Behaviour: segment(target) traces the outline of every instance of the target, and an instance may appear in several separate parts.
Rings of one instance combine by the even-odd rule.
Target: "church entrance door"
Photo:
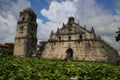
[[[72,59],[73,57],[73,50],[70,48],[68,48],[66,52],[66,58],[68,59]]]

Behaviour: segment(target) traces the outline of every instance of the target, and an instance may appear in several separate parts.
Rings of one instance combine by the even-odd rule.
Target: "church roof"
[[[66,34],[70,32],[75,33],[75,34],[78,33],[78,34],[81,33],[87,33],[92,34],[92,32],[79,25],[79,24],[74,22],[74,17],[69,17],[68,20],[67,24],[65,24],[63,23],[62,27],[59,29],[58,27],[56,34],[59,34],[57,33],[62,34]]]
[[[9,45],[4,44],[0,44],[0,47],[9,47]]]

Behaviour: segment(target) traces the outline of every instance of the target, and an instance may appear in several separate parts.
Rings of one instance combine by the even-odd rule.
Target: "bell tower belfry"
[[[37,29],[36,16],[35,12],[30,8],[28,8],[24,9],[21,13],[20,11],[19,19],[17,23],[17,27],[15,40],[14,51],[14,56],[18,56],[29,57],[34,53],[35,53],[37,46]]]

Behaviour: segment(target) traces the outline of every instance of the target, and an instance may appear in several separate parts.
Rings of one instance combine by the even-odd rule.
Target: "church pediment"
[[[51,32],[50,37],[49,39],[60,40],[69,40],[70,37],[72,38],[70,40],[74,40],[83,39],[81,40],[90,39],[94,39],[95,38],[94,33],[90,32],[92,31],[85,30],[87,29],[81,26],[77,23],[75,22],[73,17],[69,17],[68,20],[69,21],[65,24],[63,23],[62,27],[57,29],[57,30],[53,35],[53,31]]]

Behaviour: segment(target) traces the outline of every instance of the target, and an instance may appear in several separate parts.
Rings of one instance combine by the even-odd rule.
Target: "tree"
[[[14,47],[14,43],[7,43],[5,44],[9,45],[9,50],[8,54],[9,56],[13,55]]]
[[[38,51],[42,52],[43,51],[45,46],[47,42],[45,41],[41,41],[43,42],[39,42],[38,48],[39,50]]]
[[[119,30],[115,33],[117,34],[116,37],[115,37],[117,42],[120,41],[120,28],[117,29]]]

